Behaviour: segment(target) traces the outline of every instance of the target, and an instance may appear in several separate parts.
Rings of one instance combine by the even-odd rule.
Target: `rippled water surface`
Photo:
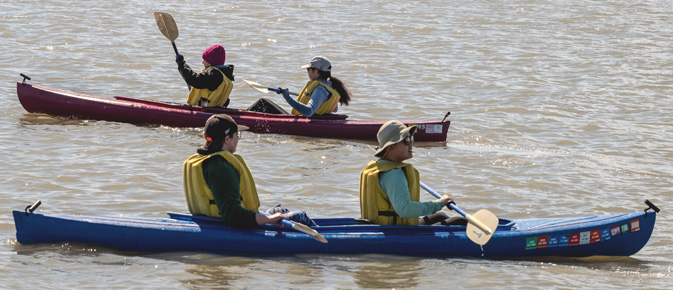
[[[131,288],[281,288],[495,288],[504,289],[571,288],[670,289],[673,252],[671,226],[673,111],[672,89],[673,5],[670,1],[206,1],[0,1],[0,81],[0,146],[1,150],[0,249],[0,284],[5,288]],[[327,55],[333,62],[333,75],[342,79],[354,93],[351,106],[340,108],[353,119],[439,120],[450,110],[451,126],[446,143],[416,144],[412,163],[420,170],[423,180],[438,191],[452,194],[467,212],[486,207],[500,217],[513,218],[611,214],[643,210],[645,198],[663,208],[649,244],[634,256],[622,258],[487,260],[456,257],[414,257],[390,255],[320,255],[250,256],[204,253],[125,253],[105,248],[74,244],[21,245],[17,243],[11,212],[41,199],[40,212],[128,216],[164,217],[166,211],[186,211],[180,165],[202,141],[199,129],[176,129],[94,121],[68,120],[26,113],[15,96],[20,72],[33,77],[31,83],[105,97],[124,96],[179,102],[186,99],[187,88],[177,72],[171,43],[158,31],[152,15],[156,10],[173,14],[181,33],[175,43],[190,65],[199,66],[202,49],[218,42],[227,48],[227,62],[237,67],[231,107],[245,108],[262,95],[244,84],[243,79],[299,90],[308,78],[300,67],[315,55]],[[247,133],[238,146],[255,177],[263,209],[277,204],[306,210],[312,217],[359,217],[358,173],[372,157],[374,143]]]

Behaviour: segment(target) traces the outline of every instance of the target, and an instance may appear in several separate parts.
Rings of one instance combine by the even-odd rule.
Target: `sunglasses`
[[[403,143],[407,146],[409,146],[414,143],[414,139],[413,135],[411,136],[409,136],[402,140]]]

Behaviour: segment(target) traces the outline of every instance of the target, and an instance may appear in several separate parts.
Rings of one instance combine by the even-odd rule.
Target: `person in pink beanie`
[[[186,63],[183,56],[179,54],[176,60],[178,66],[178,70],[183,78],[190,87],[190,93],[187,101],[188,105],[208,107],[227,107],[229,103],[229,96],[233,86],[234,77],[233,73],[234,65],[224,65],[226,58],[226,52],[223,46],[218,43],[204,50],[202,54],[204,69],[197,73]]]

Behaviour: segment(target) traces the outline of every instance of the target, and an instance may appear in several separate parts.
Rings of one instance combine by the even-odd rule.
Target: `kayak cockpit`
[[[317,227],[328,227],[351,226],[365,226],[369,225],[374,226],[379,226],[363,219],[353,218],[318,218],[312,220],[316,223]],[[173,212],[167,212],[168,216],[173,219],[185,221],[192,221],[197,223],[220,224],[224,225],[224,223],[221,219],[207,216]],[[506,231],[511,230],[516,223],[514,221],[506,219],[499,219],[499,223],[497,229],[499,231]],[[460,227],[464,228],[466,226],[450,226],[453,227]]]

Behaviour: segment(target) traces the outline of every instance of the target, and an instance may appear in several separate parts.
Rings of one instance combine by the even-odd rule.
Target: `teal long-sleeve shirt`
[[[214,155],[203,162],[202,168],[204,179],[212,192],[214,200],[221,215],[226,223],[233,226],[248,227],[253,227],[257,226],[256,217],[257,213],[241,206],[240,181],[240,176],[238,171],[229,163],[222,156]]]
[[[385,172],[379,173],[379,183],[383,191],[387,194],[396,213],[403,218],[411,218],[429,215],[441,210],[443,205],[439,199],[426,202],[419,202],[411,201],[408,186],[408,182],[405,173],[399,168]],[[386,162],[385,160],[378,160]]]

